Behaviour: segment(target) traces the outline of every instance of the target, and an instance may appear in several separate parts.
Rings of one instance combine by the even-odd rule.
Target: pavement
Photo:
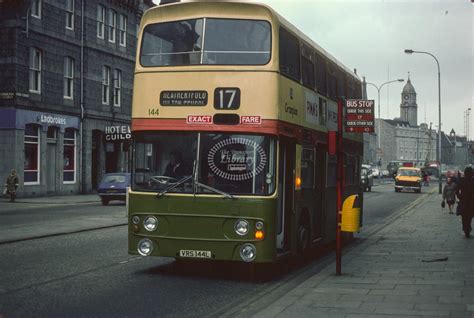
[[[357,243],[345,249],[342,259],[342,275],[335,276],[335,261],[328,262],[326,266],[314,272],[288,291],[284,286],[280,287],[285,292],[267,291],[260,295],[256,295],[254,300],[241,305],[239,310],[228,313],[226,316],[241,317],[340,317],[348,318],[409,317],[453,317],[474,318],[474,238],[466,239],[462,230],[460,218],[440,207],[441,197],[433,187],[430,194],[422,196],[417,202],[407,209],[401,210],[383,226],[366,235],[362,233]]]
[[[102,207],[98,194],[88,194],[86,195],[50,196],[41,197],[19,198],[13,203],[9,202],[8,198],[4,197],[0,198],[0,216],[4,222],[0,224],[0,244],[9,243],[59,235],[89,231],[103,228],[107,228],[126,225],[127,223],[126,209],[123,205],[115,207]],[[51,218],[32,223],[23,223],[13,226],[7,226],[7,220],[20,217],[27,218],[32,214],[37,215],[43,212],[47,213],[58,209],[63,210],[62,214],[62,218],[56,220]],[[82,208],[95,209],[93,215],[83,212],[70,212],[73,210],[77,210]],[[98,208],[93,208],[95,204]]]

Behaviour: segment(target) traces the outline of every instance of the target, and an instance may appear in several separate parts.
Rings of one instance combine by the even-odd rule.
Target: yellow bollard
[[[352,195],[344,200],[341,215],[342,213],[341,227],[341,231],[348,232],[358,232],[360,227],[360,208],[354,208],[354,204],[358,197],[358,195]]]

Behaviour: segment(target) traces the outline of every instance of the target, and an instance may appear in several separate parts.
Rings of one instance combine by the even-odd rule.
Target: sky
[[[468,108],[472,108],[470,118],[470,139],[474,139],[474,83],[473,78],[474,4],[468,0],[404,0],[348,0],[342,1],[332,0],[258,0],[270,6],[350,69],[356,69],[359,76],[380,87],[381,83],[402,78],[406,81],[402,83],[398,82],[384,85],[381,90],[381,117],[392,119],[400,116],[401,91],[406,82],[409,71],[411,82],[417,92],[418,122],[432,123],[435,129],[438,124],[438,71],[436,62],[433,57],[425,54],[405,54],[404,49],[429,52],[437,58],[440,64],[441,88],[442,130],[448,132],[454,129],[457,135],[465,135],[464,114]],[[369,84],[367,90],[368,98],[377,101],[377,90]]]

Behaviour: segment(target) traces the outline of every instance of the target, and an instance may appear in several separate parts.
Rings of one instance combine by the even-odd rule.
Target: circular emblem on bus
[[[211,148],[208,154],[208,163],[211,170],[214,174],[224,179],[234,181],[240,181],[247,180],[261,173],[265,167],[267,160],[267,156],[264,150],[260,145],[253,141],[245,138],[229,138],[218,142]]]

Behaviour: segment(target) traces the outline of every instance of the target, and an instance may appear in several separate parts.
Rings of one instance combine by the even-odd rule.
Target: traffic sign
[[[369,133],[374,132],[375,117],[374,114],[374,100],[351,99],[346,101],[345,110],[345,132],[354,133]]]

